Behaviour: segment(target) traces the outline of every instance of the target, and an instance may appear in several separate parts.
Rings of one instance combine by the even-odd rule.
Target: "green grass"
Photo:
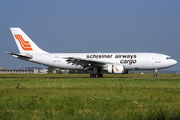
[[[153,74],[146,74],[142,75],[136,74],[128,75],[105,75],[105,78],[77,78],[76,74],[72,79],[73,75],[65,76],[69,78],[56,78],[57,76],[49,75],[51,76],[41,76],[25,75],[27,76],[20,75],[16,78],[0,78],[0,119],[34,119],[38,120],[45,119],[77,119],[75,120],[84,119],[96,119],[113,119],[111,120],[120,119],[139,119],[148,119],[152,120],[159,119],[180,119],[180,75],[170,74],[159,74],[159,78],[153,78]],[[53,78],[44,78],[46,77],[55,77]],[[77,76],[81,77],[81,75]]]
[[[16,77],[21,78],[83,78],[81,77],[85,78],[89,78],[91,76],[88,74],[0,74],[0,78],[18,78]],[[154,74],[150,73],[147,73],[143,75],[139,74],[133,74],[129,73],[131,74],[103,74],[103,77],[106,78],[154,78]],[[158,77],[159,79],[159,77],[162,78],[175,78],[180,77],[180,74],[160,74],[159,72]]]

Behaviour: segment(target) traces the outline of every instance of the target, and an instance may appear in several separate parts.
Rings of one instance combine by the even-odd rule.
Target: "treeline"
[[[61,69],[57,69],[54,67],[48,67],[48,74],[90,74],[94,72],[90,70],[67,70]],[[108,72],[103,71],[100,73],[107,74],[108,74]]]

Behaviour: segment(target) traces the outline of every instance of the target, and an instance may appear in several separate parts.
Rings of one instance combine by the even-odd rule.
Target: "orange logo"
[[[33,50],[29,42],[30,41],[25,41],[21,35],[17,34],[13,36],[15,36],[15,37],[19,42],[23,50],[28,51],[32,51]]]
[[[120,71],[116,68],[115,66],[116,71]]]

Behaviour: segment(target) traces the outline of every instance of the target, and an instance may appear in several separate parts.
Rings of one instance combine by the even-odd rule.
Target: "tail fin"
[[[22,53],[48,53],[44,51],[37,46],[20,28],[10,28],[10,29],[12,33],[16,43],[21,54]]]

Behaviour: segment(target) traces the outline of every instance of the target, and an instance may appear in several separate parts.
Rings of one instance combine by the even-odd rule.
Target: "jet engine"
[[[111,73],[120,74],[128,74],[128,70],[125,70],[123,66],[121,65],[108,65],[106,69],[107,71],[107,72]]]

